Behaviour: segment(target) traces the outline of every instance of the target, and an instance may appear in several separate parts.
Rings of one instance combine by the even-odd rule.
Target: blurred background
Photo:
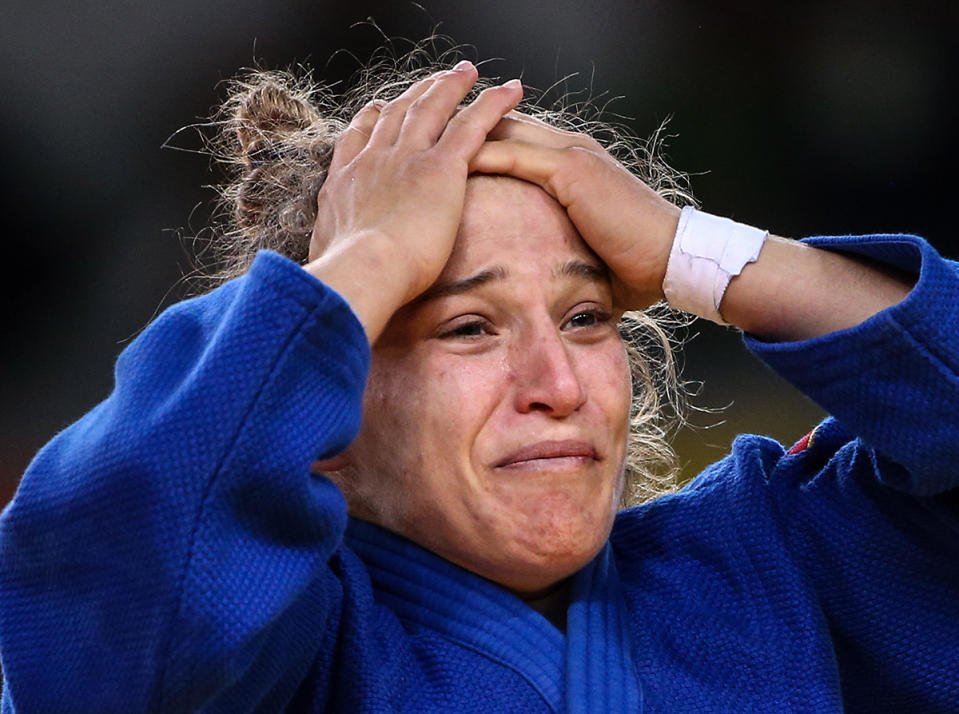
[[[304,61],[330,81],[344,80],[358,65],[344,50],[364,59],[383,39],[370,25],[352,26],[372,16],[388,36],[421,39],[435,28],[475,48],[475,58],[502,58],[484,71],[544,88],[574,71],[568,86],[618,100],[610,107],[643,136],[669,118],[671,164],[692,174],[692,188],[705,209],[790,236],[879,232],[917,232],[953,258],[959,249],[950,217],[956,191],[959,2],[714,2],[683,0],[423,0],[411,2],[272,0],[105,0],[95,3],[39,0],[6,4],[0,13],[0,136],[3,142],[0,200],[7,228],[2,262],[3,321],[0,427],[0,505],[8,500],[31,456],[43,443],[109,393],[116,354],[163,308],[184,294],[180,278],[191,269],[189,237],[202,231],[213,182],[206,157],[160,148],[177,129],[207,116],[220,95],[216,84],[255,62],[269,68]],[[686,475],[723,455],[734,433],[765,432],[791,444],[823,414],[744,351],[735,332],[696,324],[685,356],[687,378],[704,382],[698,405],[727,408],[721,415],[700,413],[678,441]]]

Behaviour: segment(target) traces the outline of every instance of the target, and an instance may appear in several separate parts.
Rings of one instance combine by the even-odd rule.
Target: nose
[[[556,331],[554,326],[531,335],[511,348],[511,370],[515,379],[515,408],[522,413],[541,411],[553,417],[564,417],[576,411],[586,402],[587,394],[579,374],[570,348]]]

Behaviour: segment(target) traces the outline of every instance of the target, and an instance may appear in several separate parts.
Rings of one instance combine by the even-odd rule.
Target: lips
[[[599,460],[596,449],[588,442],[576,440],[563,440],[559,441],[545,441],[525,446],[495,464],[497,468],[543,465],[548,465],[551,460],[577,459],[584,460]]]

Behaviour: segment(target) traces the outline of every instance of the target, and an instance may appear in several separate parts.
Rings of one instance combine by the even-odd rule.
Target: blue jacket
[[[261,253],[247,276],[165,311],[117,360],[115,392],[39,452],[0,521],[0,655],[6,678],[2,712],[15,712],[516,712],[959,712],[959,333],[959,270],[919,239],[906,236],[814,239],[829,249],[859,252],[919,274],[918,285],[905,301],[848,330],[800,343],[765,344],[747,339],[750,349],[834,415],[792,454],[764,437],[739,437],[728,455],[680,492],[619,514],[606,549],[576,576],[565,635],[502,589],[376,526],[348,519],[342,495],[328,479],[308,474],[311,461],[343,450],[358,431],[369,350],[362,328],[340,297],[277,254]]]

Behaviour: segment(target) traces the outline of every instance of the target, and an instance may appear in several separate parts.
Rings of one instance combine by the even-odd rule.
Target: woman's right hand
[[[414,84],[392,102],[369,103],[355,117],[336,145],[328,176],[318,196],[318,207],[306,270],[340,293],[358,316],[371,343],[375,341],[394,311],[428,288],[440,274],[452,250],[462,212],[470,161],[486,140],[487,134],[522,98],[522,86],[516,81],[485,90],[468,106],[458,109],[477,79],[477,69],[465,61],[451,70],[440,72]]]

